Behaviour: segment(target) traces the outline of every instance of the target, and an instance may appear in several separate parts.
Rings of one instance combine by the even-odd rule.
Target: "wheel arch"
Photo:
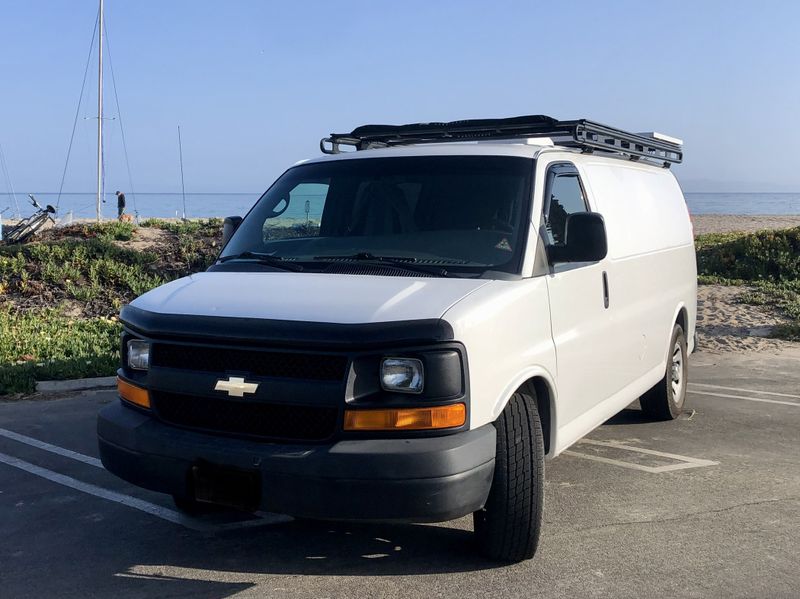
[[[669,339],[671,338],[672,332],[675,324],[680,324],[683,330],[689,349],[689,353],[691,353],[693,343],[688,329],[689,323],[689,317],[688,310],[684,302],[680,302],[674,312],[672,320],[669,326],[667,343],[665,345],[664,363],[665,365],[671,351]]]
[[[688,336],[688,312],[684,303],[682,301],[677,308],[673,320],[673,324],[680,324],[683,329],[685,334]]]
[[[512,396],[519,391],[533,390],[542,427],[546,457],[553,457],[556,446],[557,418],[556,403],[557,393],[554,380],[548,371],[543,368],[536,367],[528,369],[521,373],[506,387],[500,400],[496,403],[492,412],[492,419],[496,420],[505,408]]]

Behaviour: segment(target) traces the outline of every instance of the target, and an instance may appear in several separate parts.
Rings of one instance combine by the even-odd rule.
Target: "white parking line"
[[[0,453],[0,462],[76,490],[127,506],[197,531],[216,532],[255,527],[290,519],[291,518],[260,512],[256,513],[257,518],[234,522],[215,524],[203,522],[198,519],[187,516],[179,512],[150,502],[101,487],[55,472],[6,454]],[[99,459],[8,430],[0,428],[0,436],[99,468],[105,469]]]
[[[176,511],[136,498],[132,497],[88,483],[70,477],[5,454],[0,453],[0,462],[70,488],[126,506],[158,517],[164,520],[178,524],[194,530],[206,530],[207,526],[191,519]]]
[[[0,428],[0,436],[34,447],[78,461],[85,463],[98,468],[103,468],[102,462],[98,459],[90,456],[47,443],[6,429]]]
[[[748,389],[709,384],[689,382],[688,385],[698,387],[705,387],[730,391],[735,391],[747,393],[753,393],[761,395],[767,395],[800,399],[800,395],[768,391],[764,391],[752,389]]]
[[[654,467],[605,457],[571,450],[564,451],[563,453],[576,457],[609,464],[650,473],[661,473],[692,468],[704,467],[718,465],[720,462],[695,458],[643,448],[635,447],[619,443],[594,440],[590,439],[582,439],[577,443],[587,445],[593,445],[623,450],[675,460],[681,463]]]
[[[717,397],[723,398],[745,400],[749,401],[776,404],[785,405],[789,406],[800,407],[800,402],[795,402],[769,399],[753,397],[749,397],[704,391],[699,391],[690,389],[689,392],[697,395]]]

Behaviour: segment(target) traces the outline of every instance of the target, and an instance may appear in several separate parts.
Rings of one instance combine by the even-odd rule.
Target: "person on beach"
[[[124,193],[119,190],[115,192],[118,199],[117,203],[118,209],[118,219],[121,220],[124,213],[126,202]]]

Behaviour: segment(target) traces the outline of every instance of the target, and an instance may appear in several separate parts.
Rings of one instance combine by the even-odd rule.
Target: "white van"
[[[674,419],[685,404],[688,354],[692,351],[696,317],[696,269],[691,224],[682,193],[668,166],[683,159],[680,141],[654,134],[632,134],[585,120],[564,121],[533,117],[394,126],[367,126],[322,140],[323,156],[292,166],[265,192],[244,219],[226,219],[227,239],[218,260],[208,271],[177,280],[144,294],[122,310],[123,334],[118,403],[104,408],[97,423],[104,467],[132,483],[173,495],[177,506],[194,514],[211,504],[281,513],[308,519],[443,521],[473,513],[477,544],[489,558],[516,562],[535,554],[542,520],[545,458],[554,457],[635,400],[656,420]]]

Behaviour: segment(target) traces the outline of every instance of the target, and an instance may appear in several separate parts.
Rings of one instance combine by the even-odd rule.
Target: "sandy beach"
[[[694,227],[695,236],[710,233],[722,233],[738,231],[745,232],[752,232],[764,229],[776,229],[800,227],[800,215],[733,215],[711,214],[698,214],[691,217]]]
[[[698,290],[698,315],[697,319],[698,349],[704,352],[718,353],[731,352],[744,353],[752,351],[774,353],[790,347],[797,347],[798,343],[768,338],[774,325],[789,323],[789,320],[769,307],[738,303],[737,298],[748,288],[739,286],[707,285],[699,285]]]

